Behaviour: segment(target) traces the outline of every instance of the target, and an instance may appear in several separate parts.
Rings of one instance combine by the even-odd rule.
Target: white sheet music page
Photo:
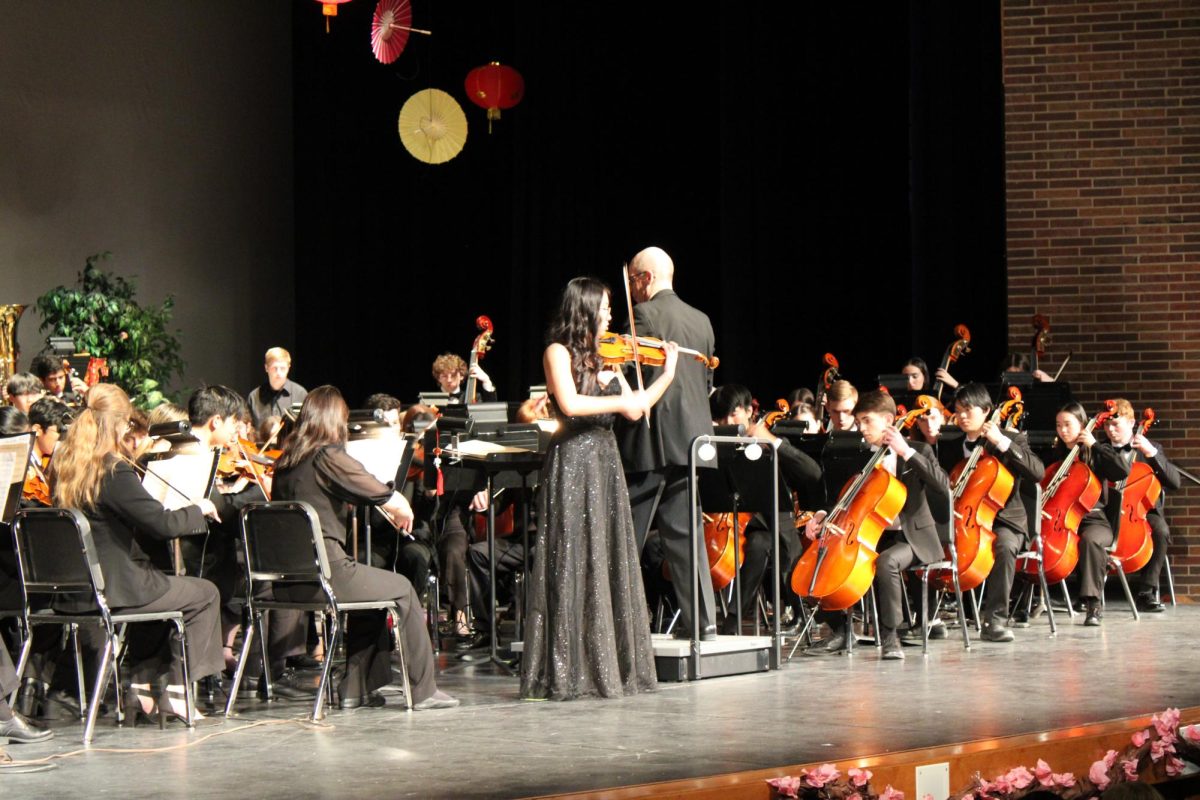
[[[4,485],[8,486],[25,480],[32,446],[32,437],[27,434],[21,434],[16,436],[0,438],[0,476],[9,476]]]
[[[193,505],[206,494],[214,462],[214,455],[209,451],[195,453],[182,453],[149,462],[143,480],[145,489],[169,510],[175,510]]]
[[[397,475],[408,441],[402,434],[399,428],[378,426],[370,429],[370,435],[360,438],[354,438],[347,442],[346,452],[362,464],[367,471],[381,482],[390,484],[395,482]]]

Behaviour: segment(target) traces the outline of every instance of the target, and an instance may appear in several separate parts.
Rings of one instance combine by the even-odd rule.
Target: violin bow
[[[623,265],[623,278],[632,345],[634,356],[634,360],[638,389],[644,394],[644,382],[640,362],[637,357],[638,337],[635,325],[634,314],[634,307],[632,302],[628,264]],[[648,431],[650,426],[649,420],[650,410],[648,406],[645,410],[644,420]]]

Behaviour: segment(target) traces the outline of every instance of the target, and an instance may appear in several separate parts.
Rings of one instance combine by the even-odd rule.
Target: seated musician
[[[32,373],[16,373],[10,377],[6,385],[6,394],[9,404],[18,410],[27,415],[32,404],[45,395],[45,388],[40,379]]]
[[[449,403],[465,403],[463,380],[469,376],[478,381],[477,402],[494,402],[497,398],[496,389],[491,379],[477,362],[469,371],[467,363],[460,357],[452,353],[444,353],[436,358],[432,366],[432,374],[439,385],[440,391],[449,395]]]
[[[1104,428],[1110,442],[1120,457],[1129,463],[1138,462],[1148,464],[1164,491],[1172,492],[1180,489],[1181,479],[1179,471],[1166,457],[1160,445],[1150,440],[1142,432],[1134,433],[1136,427],[1134,410],[1129,401],[1119,397],[1116,402],[1116,413],[1107,420]],[[1169,528],[1163,516],[1164,497],[1160,494],[1155,506],[1146,513],[1146,520],[1150,526],[1153,551],[1150,559],[1133,580],[1138,610],[1158,613],[1165,610],[1159,590],[1160,577],[1166,560],[1170,535]]]
[[[824,410],[828,417],[828,430],[835,432],[856,430],[856,424],[854,410],[859,398],[858,390],[847,380],[835,380],[825,394]]]
[[[31,364],[31,372],[36,375],[41,382],[47,394],[71,406],[78,406],[82,404],[83,397],[87,392],[88,386],[78,379],[69,377],[67,369],[62,360],[50,355],[43,354],[35,357]]]
[[[1053,451],[1053,461],[1059,461],[1066,457],[1069,449],[1078,445],[1082,448],[1078,460],[1090,469],[1101,482],[1102,490],[1098,499],[1079,524],[1079,562],[1076,570],[1080,579],[1079,598],[1086,612],[1085,626],[1100,626],[1102,617],[1101,602],[1107,565],[1107,549],[1113,544],[1114,532],[1105,511],[1110,499],[1109,483],[1123,480],[1129,475],[1130,465],[1117,454],[1110,443],[1098,440],[1086,428],[1088,420],[1084,407],[1074,402],[1061,407],[1056,416],[1056,431],[1058,438]]]
[[[983,446],[987,455],[995,457],[1012,476],[1013,486],[1005,505],[997,512],[992,528],[995,537],[992,547],[994,565],[987,579],[982,615],[981,637],[986,641],[1007,642],[1014,640],[1013,632],[1006,627],[1011,589],[1015,573],[1016,555],[1025,547],[1028,527],[1027,516],[1020,492],[1022,481],[1041,481],[1045,466],[1031,449],[1024,433],[1006,429],[988,420],[994,406],[986,387],[979,383],[969,383],[960,387],[954,399],[958,425],[964,436],[939,449],[941,464],[948,473],[968,458],[976,447]]]
[[[765,515],[756,512],[745,528],[745,555],[737,578],[742,581],[741,602],[741,616],[743,620],[754,620],[757,592],[761,584],[766,592],[771,585],[763,582],[768,573],[774,546],[774,538]],[[778,439],[762,421],[753,419],[753,401],[749,388],[736,384],[727,384],[716,389],[710,397],[710,409],[714,425],[744,425],[745,435],[774,440]],[[820,465],[786,440],[781,440],[778,452],[783,489],[808,493],[821,481],[822,473]],[[783,576],[789,576],[802,550],[800,538],[796,530],[792,512],[780,513],[780,566]],[[737,634],[737,614],[731,609],[720,626],[718,633],[724,635]],[[800,602],[785,579],[782,583],[781,601],[797,610]]]
[[[919,357],[914,357],[907,360],[902,368],[900,373],[907,379],[907,389],[912,392],[929,392],[932,385],[928,367],[925,361]]]
[[[258,428],[264,419],[273,416],[289,419],[293,418],[292,406],[303,402],[308,392],[305,388],[288,377],[292,361],[290,353],[282,347],[273,347],[265,352],[264,365],[267,379],[248,393],[247,400],[254,427]]]
[[[883,659],[904,659],[904,655],[898,632],[902,616],[903,571],[914,564],[928,563],[942,559],[942,549],[930,509],[930,502],[947,503],[949,495],[948,479],[929,444],[918,441],[909,442],[894,426],[897,409],[891,397],[878,391],[862,394],[854,408],[855,421],[867,444],[874,450],[886,446],[890,451],[883,461],[883,466],[903,483],[907,491],[904,505],[893,524],[880,540],[873,584],[879,611],[879,632]],[[846,636],[854,634],[845,627],[847,615],[826,613],[824,617],[833,631],[821,649],[827,652],[837,652],[846,646]],[[814,539],[826,514],[822,510],[806,526],[806,536]]]
[[[30,429],[34,434],[33,446],[30,452],[30,474],[45,482],[51,459],[60,439],[66,432],[73,418],[74,412],[62,402],[48,397],[42,397],[30,407],[28,417]]]

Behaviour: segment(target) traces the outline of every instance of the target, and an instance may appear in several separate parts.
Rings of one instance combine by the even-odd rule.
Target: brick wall
[[[1151,432],[1176,464],[1200,476],[1200,203],[1200,0],[1058,3],[1041,0],[1002,0],[1005,101],[1009,329],[1012,349],[1027,350],[1033,333],[1030,319],[1036,311],[1050,317],[1051,337],[1045,360],[1052,371],[1069,352],[1074,356],[1062,375],[1091,413],[1101,409],[1104,397],[1127,396],[1138,410],[1153,406],[1162,422]],[[1200,487],[1185,482],[1185,489],[1168,499],[1168,519],[1173,532],[1171,559],[1178,590],[1200,601]]]

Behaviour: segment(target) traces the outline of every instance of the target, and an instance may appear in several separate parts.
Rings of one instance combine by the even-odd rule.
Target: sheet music
[[[347,453],[361,463],[367,471],[383,483],[393,484],[397,479],[397,475],[408,441],[397,428],[376,428],[369,437],[351,439],[346,446]]]
[[[216,457],[212,452],[205,451],[198,453],[179,453],[166,458],[150,461],[147,465],[142,486],[168,510],[175,510],[192,505],[207,495]]]
[[[32,434],[20,434],[15,436],[0,438],[0,477],[8,476],[5,486],[20,482],[24,483],[29,462],[32,445]]]

